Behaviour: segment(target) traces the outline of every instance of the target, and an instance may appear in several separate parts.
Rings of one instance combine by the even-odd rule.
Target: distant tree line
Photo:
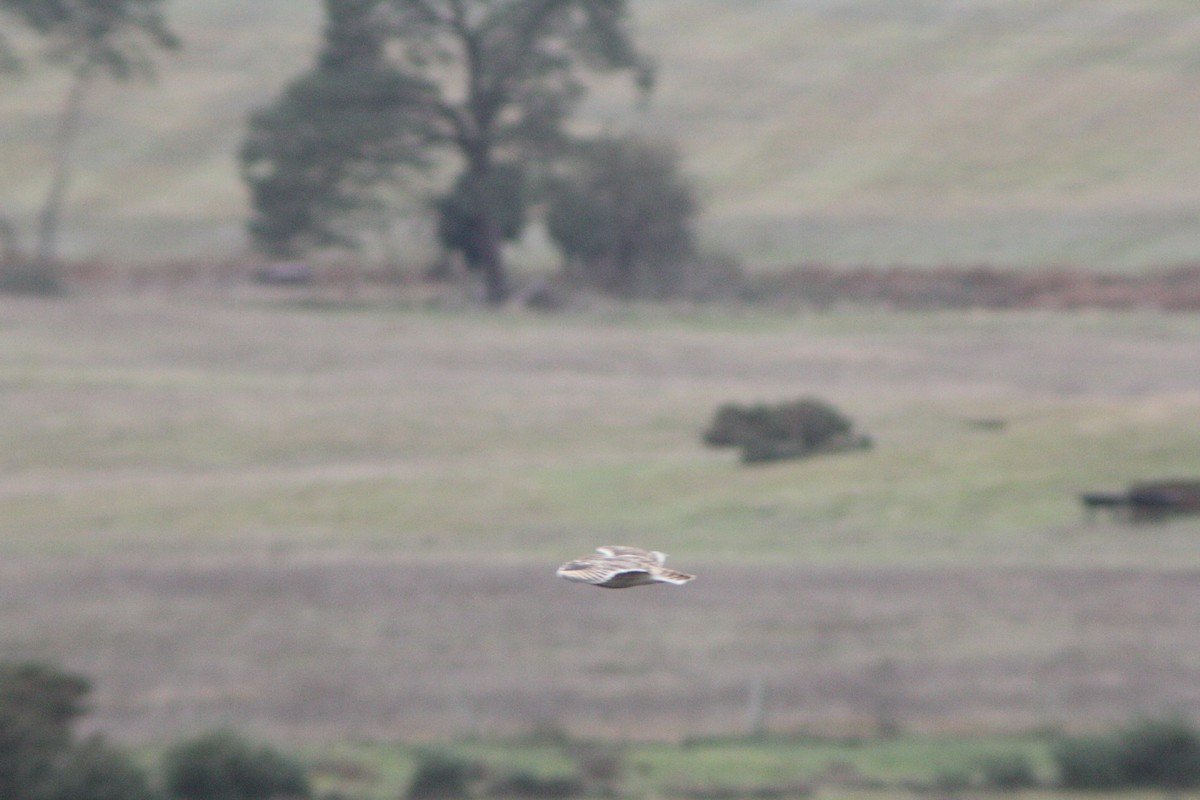
[[[396,213],[391,206],[397,194],[420,195],[434,220],[439,245],[481,278],[488,303],[504,302],[512,288],[502,246],[521,237],[532,217],[539,214],[571,281],[619,296],[668,296],[687,284],[686,269],[696,258],[693,219],[698,209],[693,188],[681,172],[679,155],[670,143],[619,135],[580,137],[569,124],[584,95],[590,73],[626,73],[643,95],[651,91],[655,72],[650,58],[636,47],[629,28],[629,0],[324,0],[324,28],[313,66],[293,79],[273,102],[253,113],[239,155],[253,210],[247,227],[256,248],[273,257],[293,258],[323,248],[355,248],[366,231]],[[55,254],[72,173],[72,150],[84,127],[85,107],[98,78],[152,77],[154,54],[181,46],[165,17],[166,0],[0,0],[0,72],[19,73],[29,61],[15,43],[41,42],[45,61],[66,69],[71,77],[50,143],[50,174],[29,257],[17,251],[15,225],[0,218],[0,290],[52,293],[62,290]]]

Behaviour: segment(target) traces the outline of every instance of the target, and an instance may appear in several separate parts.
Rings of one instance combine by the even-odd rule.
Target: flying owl
[[[562,565],[557,571],[558,576],[571,581],[590,584],[606,588],[626,588],[657,583],[665,583],[681,585],[691,580],[696,576],[664,567],[666,555],[661,552],[626,546],[603,546],[597,548],[598,555],[587,555]]]

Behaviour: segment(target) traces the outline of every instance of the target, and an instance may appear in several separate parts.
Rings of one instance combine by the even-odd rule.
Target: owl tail
[[[679,585],[681,585],[693,579],[696,576],[671,569],[661,567],[653,572],[654,580]]]

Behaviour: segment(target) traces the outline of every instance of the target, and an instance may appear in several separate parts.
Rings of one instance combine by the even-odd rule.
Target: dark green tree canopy
[[[425,76],[439,88],[423,106],[423,113],[434,125],[438,140],[460,156],[459,186],[496,187],[499,183],[492,174],[498,163],[540,163],[559,155],[567,138],[563,126],[583,95],[582,73],[593,70],[631,70],[643,88],[651,86],[652,70],[636,49],[628,28],[628,10],[626,0],[393,0],[385,4],[403,70]],[[501,302],[509,291],[499,243],[505,235],[503,192],[492,190],[480,194],[493,200],[479,205],[470,223],[472,231],[463,238],[472,244],[468,260],[483,274],[488,301]]]
[[[449,194],[439,199],[437,205],[439,242],[449,252],[460,251],[468,268],[478,270],[486,254],[486,243],[481,241],[483,230],[480,220],[491,208],[498,235],[504,240],[511,241],[520,236],[525,224],[528,205],[528,190],[526,177],[519,164],[496,164],[486,176],[477,176],[468,172],[461,175]]]
[[[232,732],[223,730],[210,732],[175,744],[164,756],[164,781],[171,796],[184,800],[273,800],[277,798],[307,798],[312,796],[312,789],[301,764],[269,747],[255,745]]]
[[[352,246],[356,240],[347,219],[355,212],[374,206],[372,189],[394,178],[399,168],[424,164],[423,139],[416,127],[399,121],[410,108],[409,99],[420,88],[395,71],[346,68],[316,70],[292,82],[276,104],[253,115],[240,155],[243,177],[250,189],[254,213],[248,227],[261,248],[275,255],[290,255],[313,246]]]
[[[399,60],[406,72],[425,75],[438,85],[439,91],[427,99],[425,112],[436,124],[441,140],[458,148],[468,162],[489,162],[502,152],[535,155],[534,150],[562,141],[562,125],[583,95],[582,71],[589,70],[633,69],[641,86],[649,88],[653,72],[634,48],[627,26],[627,3],[622,0],[391,0],[384,4],[392,35],[400,43]]]
[[[66,751],[55,763],[53,775],[40,795],[39,800],[155,800],[160,796],[151,789],[145,773],[125,752],[110,745],[101,736],[92,736]]]
[[[369,161],[395,168],[395,141],[416,145],[429,162],[446,163],[438,154],[450,155],[458,170],[439,206],[453,214],[465,208],[471,212],[440,223],[461,229],[451,239],[470,248],[468,261],[482,273],[490,302],[499,302],[507,295],[507,281],[499,244],[508,235],[506,177],[494,173],[556,158],[566,137],[564,123],[583,96],[585,71],[627,69],[648,89],[652,72],[634,47],[628,29],[627,0],[326,0],[325,44],[314,74],[347,69],[388,74],[411,89],[393,105],[383,104],[379,127],[361,124],[351,138],[356,147],[336,146],[337,173],[354,173]],[[346,211],[351,198],[363,193],[351,180],[309,179],[300,185],[312,191],[296,193],[303,207],[279,213],[288,225],[316,229],[328,225],[320,219]],[[255,193],[255,174],[288,173],[286,136],[264,137],[262,146],[249,146],[256,161],[273,164],[245,171]],[[269,124],[269,109],[252,121],[251,141]],[[293,105],[293,112],[311,121],[322,109]],[[255,207],[260,216],[271,199],[255,196]],[[251,226],[261,244],[272,241],[259,235],[261,221]],[[421,159],[409,158],[404,162],[415,166]],[[332,142],[319,141],[319,147],[333,147]]]
[[[72,724],[85,710],[84,701],[90,690],[90,684],[82,677],[61,672],[46,665],[35,663],[9,663],[0,665],[0,796],[8,800],[23,800],[36,797],[53,775],[56,762],[69,745]]]
[[[671,145],[627,137],[600,139],[581,148],[565,174],[551,184],[548,194],[547,229],[574,278],[600,289],[621,296],[670,294],[675,269],[696,250],[692,225],[697,206],[692,187],[680,172],[678,155]]]
[[[163,11],[165,0],[0,0],[0,11],[21,23],[46,40],[49,57],[68,64],[75,69],[100,70],[117,79],[124,79],[136,74],[150,74],[152,63],[150,53],[152,48],[174,49],[179,46],[178,37],[168,28]]]
[[[379,26],[376,0],[325,0],[327,23],[322,50],[313,69],[292,81],[272,105],[253,114],[240,155],[242,174],[250,189],[253,209],[249,230],[261,249],[275,256],[289,256],[315,246],[353,246],[356,238],[347,218],[374,205],[372,189],[393,179],[400,168],[425,164],[423,148],[430,134],[414,111],[420,98],[430,92],[430,87],[390,66],[385,59],[386,34]]]

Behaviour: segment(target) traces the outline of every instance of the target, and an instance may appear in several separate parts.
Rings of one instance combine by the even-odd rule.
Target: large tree
[[[162,10],[165,0],[0,0],[0,12],[19,21],[46,40],[48,58],[67,67],[71,77],[56,131],[51,143],[52,171],[50,184],[38,218],[32,272],[18,279],[19,287],[41,291],[56,291],[59,287],[55,268],[57,236],[70,177],[70,156],[79,130],[88,93],[97,78],[106,75],[117,80],[153,75],[151,52],[154,48],[173,49],[179,46],[178,37],[167,27]]]
[[[377,23],[378,0],[325,0],[327,22],[322,49],[313,68],[292,81],[271,105],[253,113],[240,155],[243,177],[250,189],[253,212],[248,229],[260,249],[275,257],[289,257],[315,246],[353,246],[356,242],[354,227],[362,211],[377,210],[380,202],[376,189],[392,181],[403,168],[427,165],[424,148],[430,138],[423,121],[415,112],[418,99],[431,91],[427,85],[386,63],[387,34]]]
[[[387,40],[374,54],[380,64],[408,81],[405,113],[391,113],[396,126],[382,141],[392,141],[400,128],[422,141],[424,150],[436,161],[436,151],[453,153],[457,164],[451,187],[440,203],[444,241],[448,231],[483,277],[488,303],[503,302],[509,290],[500,246],[517,197],[512,189],[523,182],[515,177],[532,165],[554,156],[565,137],[564,124],[583,95],[583,74],[595,70],[630,70],[644,89],[650,86],[651,70],[635,48],[628,28],[627,0],[326,0],[327,35],[340,29],[346,14],[370,22],[368,29]],[[370,161],[373,155],[366,151],[352,162]]]

